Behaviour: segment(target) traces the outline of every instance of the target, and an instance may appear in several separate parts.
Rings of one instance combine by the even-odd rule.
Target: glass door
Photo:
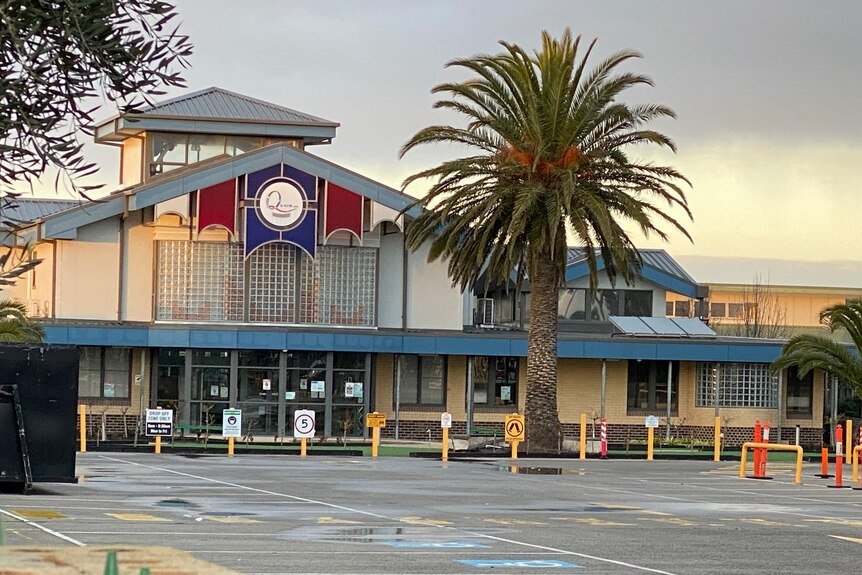
[[[362,437],[366,436],[365,421],[368,389],[367,372],[367,354],[361,353],[336,353],[332,354],[333,358],[332,395],[332,436],[341,438],[356,437]]]
[[[316,437],[327,437],[326,407],[329,400],[328,391],[331,387],[327,375],[329,371],[327,367],[328,354],[324,352],[299,352],[287,352],[287,362],[285,394],[286,408],[285,434],[288,438],[293,436],[294,411],[299,410],[315,410],[315,421]]]
[[[278,436],[278,410],[280,383],[278,375],[279,353],[267,351],[240,351],[238,359],[238,406],[243,412],[243,429],[252,436]]]

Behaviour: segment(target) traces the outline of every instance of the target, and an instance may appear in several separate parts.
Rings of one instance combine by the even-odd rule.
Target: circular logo
[[[237,422],[237,418],[234,416],[229,416],[227,420],[229,425],[235,425]]]
[[[263,187],[258,195],[258,213],[264,222],[277,229],[287,229],[301,221],[305,213],[305,195],[297,185],[287,180],[277,180],[269,183]]]

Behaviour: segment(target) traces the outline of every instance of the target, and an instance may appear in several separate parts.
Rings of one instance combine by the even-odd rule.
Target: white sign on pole
[[[145,434],[148,436],[173,436],[173,411],[169,409],[146,409]]]
[[[452,417],[450,413],[446,412],[441,414],[441,428],[451,428],[452,424]]]
[[[241,437],[242,417],[242,411],[238,409],[223,409],[222,436],[225,437]]]
[[[294,438],[313,438],[315,435],[315,411],[311,410],[296,410],[294,414]]]
[[[656,416],[647,416],[645,420],[645,427],[648,428],[658,428],[659,426],[659,418]]]

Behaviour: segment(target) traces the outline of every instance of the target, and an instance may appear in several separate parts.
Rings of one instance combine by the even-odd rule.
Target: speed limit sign
[[[294,416],[294,438],[313,438],[315,435],[315,412],[312,410],[296,410]]]

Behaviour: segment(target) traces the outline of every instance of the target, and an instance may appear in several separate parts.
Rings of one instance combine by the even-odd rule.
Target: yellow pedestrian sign
[[[524,417],[522,414],[515,413],[505,416],[505,442],[519,441],[518,442],[524,441],[525,437],[525,424]]]

